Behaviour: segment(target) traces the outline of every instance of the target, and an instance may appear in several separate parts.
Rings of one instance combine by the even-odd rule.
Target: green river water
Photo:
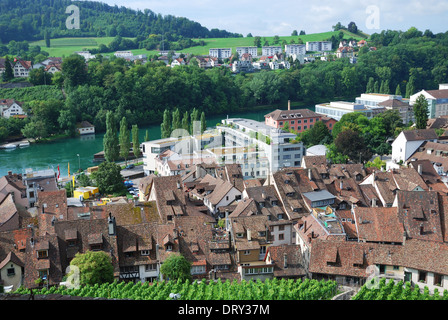
[[[60,168],[61,177],[67,176],[69,163],[71,174],[80,168],[84,169],[100,164],[93,161],[93,155],[103,150],[103,139],[104,133],[97,133],[95,134],[82,137],[68,138],[44,143],[32,144],[28,147],[9,149],[0,149],[0,176],[6,175],[9,170],[15,173],[24,173],[27,168],[38,170],[52,168],[57,171],[58,164]],[[259,110],[261,111],[244,112],[228,114],[229,118],[240,117],[260,121],[264,121],[264,115],[272,110]],[[150,126],[139,128],[139,141],[142,143],[147,129],[151,140],[160,138],[160,125],[150,125]],[[214,126],[223,119],[227,117],[227,115],[216,115],[208,117],[207,122],[207,126]]]

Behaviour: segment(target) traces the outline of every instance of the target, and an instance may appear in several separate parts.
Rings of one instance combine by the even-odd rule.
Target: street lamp
[[[80,156],[81,155],[77,154],[78,158],[79,168],[78,167],[78,172],[80,172]]]

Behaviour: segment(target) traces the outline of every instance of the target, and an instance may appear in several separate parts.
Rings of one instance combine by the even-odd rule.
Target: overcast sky
[[[293,30],[303,30],[307,33],[323,32],[332,30],[332,26],[339,22],[346,26],[353,20],[361,31],[371,34],[383,30],[406,30],[413,26],[422,31],[429,29],[435,33],[448,31],[447,23],[448,11],[448,0],[333,0],[306,1],[298,0],[228,0],[224,1],[208,0],[97,0],[108,4],[128,7],[134,9],[149,9],[156,13],[184,17],[197,22],[209,29],[216,28],[246,35],[251,32],[253,36],[270,36],[274,35],[285,36],[290,35]]]

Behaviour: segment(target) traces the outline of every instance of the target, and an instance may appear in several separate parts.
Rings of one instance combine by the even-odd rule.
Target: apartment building
[[[233,153],[224,155],[224,161],[232,161],[241,165],[244,177],[251,177],[259,178],[266,177],[271,173],[275,172],[284,167],[300,166],[301,160],[305,153],[305,149],[302,143],[290,143],[296,135],[282,130],[278,128],[274,128],[264,123],[252,120],[237,118],[232,119],[227,119],[222,121],[224,125],[218,128],[223,134],[225,146],[223,149],[231,150]]]
[[[272,112],[265,115],[265,125],[275,128],[284,128],[288,122],[289,128],[300,133],[304,131],[313,127],[316,122],[322,120],[322,115],[308,109],[299,109],[291,110],[290,106],[290,102],[288,102],[288,110],[280,110],[278,109]],[[329,127],[330,131],[333,128]]]
[[[436,118],[440,116],[448,115],[448,84],[439,84],[439,90],[422,90],[413,95],[410,96],[410,105],[413,106],[420,95],[424,96],[428,103],[428,118]]]
[[[314,51],[318,52],[331,51],[332,49],[332,42],[330,41],[313,41],[311,42],[306,42],[306,51]]]
[[[274,55],[278,53],[282,53],[282,47],[280,46],[263,46],[262,49],[262,56],[270,56]]]
[[[288,44],[290,45],[285,45],[285,53],[287,57],[294,55],[305,55],[306,53],[306,45],[304,44]]]
[[[232,49],[230,48],[210,48],[209,51],[209,56],[218,58],[219,59],[223,59],[230,58],[232,55]]]
[[[236,51],[240,57],[244,54],[246,53],[251,55],[253,57],[257,57],[258,55],[258,48],[255,46],[250,46],[246,47],[236,47]]]

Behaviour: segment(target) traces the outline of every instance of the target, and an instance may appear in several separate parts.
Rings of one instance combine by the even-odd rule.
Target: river
[[[103,150],[103,139],[104,133],[97,133],[93,135],[62,139],[50,142],[32,144],[28,147],[20,147],[13,149],[0,149],[0,177],[6,175],[9,170],[15,173],[25,173],[26,168],[30,168],[34,170],[51,169],[57,170],[58,164],[60,169],[61,177],[68,176],[68,166],[70,163],[70,173],[76,172],[79,168],[85,169],[99,164],[93,161],[93,155]],[[264,121],[264,115],[272,110],[265,110],[234,113],[228,114],[229,118],[241,117],[258,121]],[[139,128],[139,141],[143,142],[147,129],[151,140],[159,139],[161,134],[160,125],[151,125],[145,127]],[[228,115],[215,115],[207,118],[207,127],[213,127]]]

